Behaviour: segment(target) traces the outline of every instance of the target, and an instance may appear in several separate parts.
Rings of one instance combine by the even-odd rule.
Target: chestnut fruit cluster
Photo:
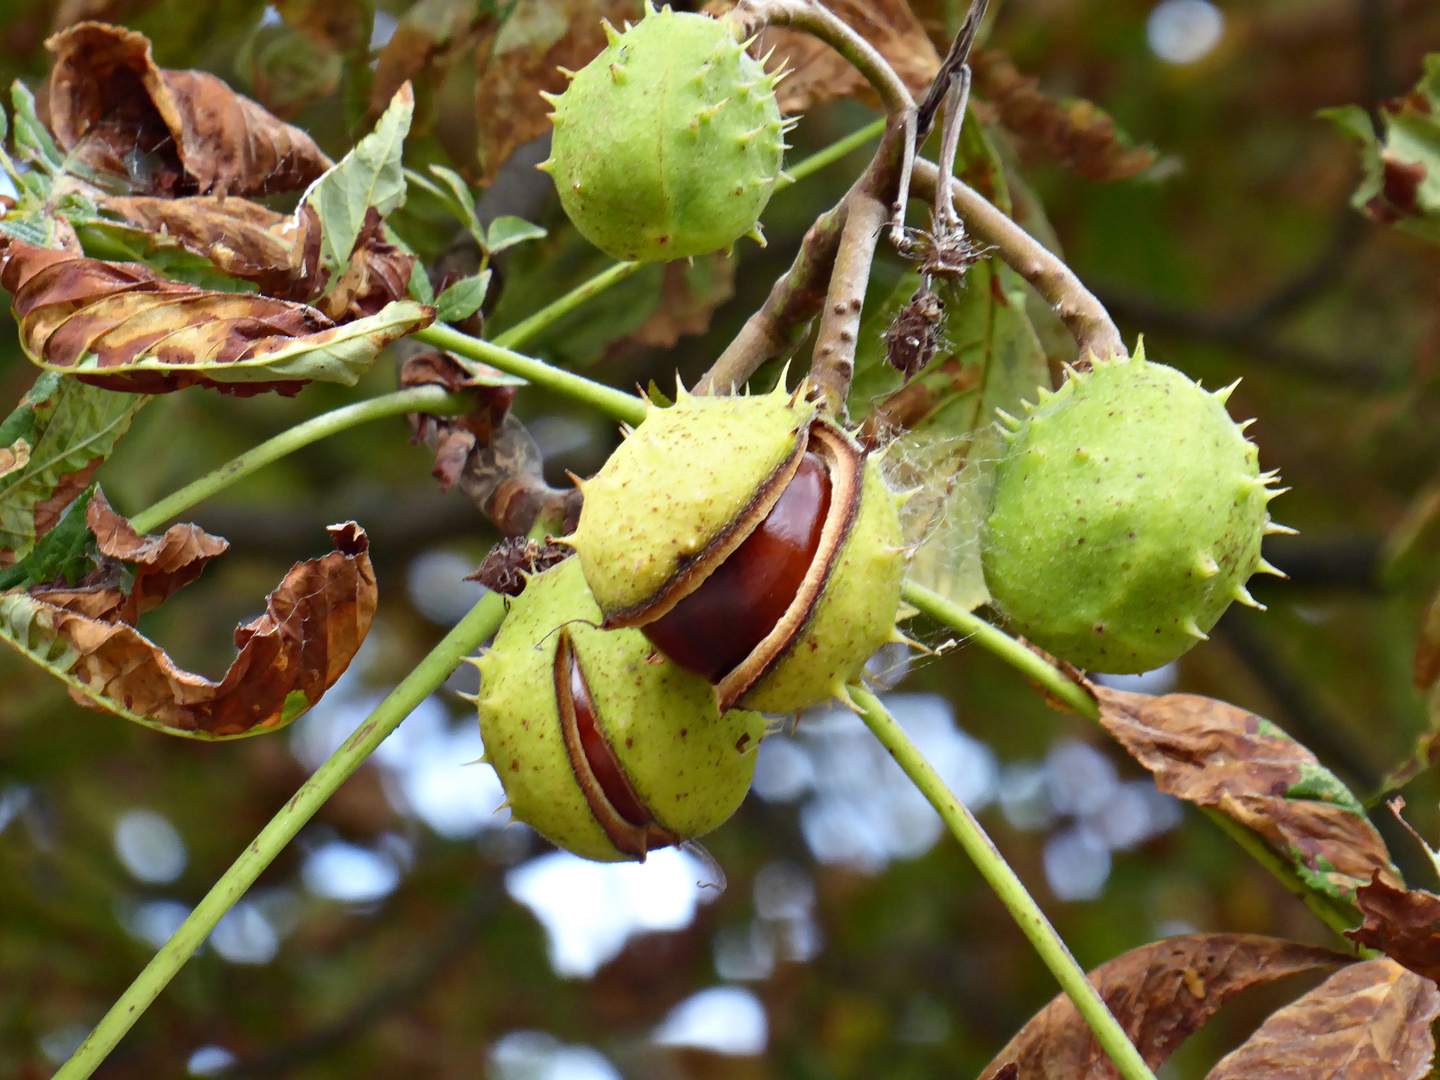
[[[572,542],[607,628],[638,627],[668,659],[714,684],[718,705],[787,714],[838,696],[879,646],[898,637],[895,622],[906,559],[895,495],[885,484],[877,461],[809,401],[780,387],[766,396],[702,397],[681,392],[674,407],[655,407],[595,476],[583,483],[584,503]]]
[[[478,661],[482,682],[477,704],[486,759],[499,775],[513,814],[562,848],[596,861],[643,860],[649,850],[682,842],[716,828],[736,810],[748,790],[766,720],[754,712],[718,710],[712,688],[701,678],[663,659],[638,630],[600,630],[601,613],[586,587],[577,559],[571,558],[527,581],[491,646]]]

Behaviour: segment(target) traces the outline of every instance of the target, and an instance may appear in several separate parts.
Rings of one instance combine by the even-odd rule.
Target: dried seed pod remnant
[[[898,313],[885,332],[886,359],[888,364],[902,375],[907,382],[927,366],[939,349],[945,314],[943,300],[926,285],[922,286]]]

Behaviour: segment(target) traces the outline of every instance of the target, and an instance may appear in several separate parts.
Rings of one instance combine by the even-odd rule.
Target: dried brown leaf
[[[612,359],[634,347],[673,348],[682,336],[702,334],[708,329],[713,312],[734,295],[735,260],[723,251],[709,255],[665,264],[657,304],[650,316],[637,329],[607,349],[607,359]]]
[[[133,624],[139,615],[158,606],[177,591],[197,578],[208,561],[228,551],[229,541],[209,534],[194,524],[176,524],[159,536],[140,536],[130,525],[128,520],[114,512],[98,488],[86,509],[86,524],[94,534],[101,554],[107,558],[130,564],[134,578],[129,594],[130,610],[121,618]]]
[[[493,35],[500,25],[492,0],[420,0],[400,20],[396,30],[379,55],[371,90],[369,113],[372,120],[380,115],[403,84],[408,81],[413,84],[418,100],[424,101],[442,84],[458,61],[467,54],[482,40]]]
[[[482,170],[480,184],[490,184],[511,152],[518,146],[549,131],[549,105],[539,96],[540,92],[562,93],[569,83],[557,67],[579,70],[607,46],[600,19],[608,19],[617,26],[624,20],[638,20],[642,11],[641,0],[533,0],[519,5],[503,27],[489,35],[477,49],[476,117]]]
[[[277,119],[252,100],[238,94],[218,78],[205,72],[161,69],[154,64],[149,40],[139,33],[97,22],[84,22],[52,36],[45,44],[56,56],[50,79],[49,103],[52,126],[58,143],[97,170],[129,177],[138,192],[171,196],[195,194],[252,195],[300,189],[315,179],[332,164],[306,133]]]
[[[795,69],[776,89],[780,107],[784,113],[803,112],[822,102],[852,96],[877,105],[878,99],[863,76],[853,66],[829,46],[805,33],[782,28],[769,28],[762,32],[751,50],[759,57],[775,47],[769,70],[787,67]],[[940,56],[905,0],[834,0],[826,5],[881,53],[915,96],[925,93],[940,67]]]
[[[315,208],[307,202],[297,215],[284,215],[259,204],[237,197],[198,196],[172,199],[152,197],[107,197],[98,201],[104,210],[143,230],[169,238],[187,250],[207,258],[226,274],[255,283],[266,296],[301,302],[311,301],[325,286],[326,272],[320,265],[321,232]]]
[[[178,668],[165,652],[125,622],[102,621],[39,599],[22,591],[0,594],[0,636],[67,683],[76,701],[170,733],[205,739],[232,738],[282,727],[313,705],[347,668],[367,634],[376,608],[376,589],[365,532],[352,522],[329,529],[337,551],[296,565],[267,600],[265,614],[234,632],[239,654],[220,683]],[[116,542],[126,547],[129,538],[117,537]],[[156,554],[166,549],[162,537]]]
[[[469,390],[474,392],[474,407],[465,414],[443,417],[426,414],[412,414],[411,420],[415,430],[415,441],[425,441],[434,446],[436,456],[432,474],[438,480],[442,491],[448,491],[459,477],[467,459],[476,446],[489,443],[502,425],[517,389],[502,372],[484,365],[477,365],[478,371],[470,371],[447,353],[431,352],[410,358],[403,366],[400,381],[403,388],[437,384],[452,393]]]
[[[383,346],[432,320],[434,310],[410,303],[396,303],[387,315],[339,327],[315,308],[275,298],[211,291],[167,279],[139,263],[109,263],[11,240],[4,252],[0,283],[11,293],[22,346],[34,362],[107,389],[160,394],[199,384],[246,397],[269,389],[292,395],[311,378],[352,383]]]
[[[1172,937],[1135,949],[1095,969],[1088,977],[1152,1069],[1161,1065],[1186,1038],[1205,1024],[1224,1003],[1245,989],[1322,966],[1346,962],[1349,958],[1337,952],[1265,936],[1241,934],[1200,934]],[[982,1080],[1046,1080],[1063,1076],[1069,1080],[1107,1080],[1120,1077],[1069,998],[1061,993],[1025,1026],[982,1074]]]
[[[1122,142],[1111,117],[1088,100],[1055,102],[1039,90],[1037,78],[1022,74],[1004,51],[987,51],[971,58],[975,93],[995,106],[1000,122],[1029,145],[1082,176],[1098,181],[1112,181],[1134,176],[1153,165],[1157,155],[1147,148],[1128,146]]]
[[[1348,966],[1290,1005],[1277,1011],[1241,1046],[1220,1061],[1206,1080],[1293,1080],[1313,1077],[1328,1080],[1419,1080],[1429,1074],[1434,1053],[1434,1039],[1429,1024],[1440,1012],[1440,993],[1434,983],[1385,958]]]
[[[407,295],[411,272],[417,258],[386,242],[384,235],[384,221],[378,209],[372,205],[366,209],[365,221],[351,251],[346,268],[315,305],[337,324],[377,314],[386,304],[403,299]]]
[[[1269,721],[1231,704],[1197,695],[1175,694],[1156,697],[1089,685],[1101,707],[1101,722],[1133,756],[1154,774],[1157,786],[1163,791],[1202,806],[1213,807],[1266,839],[1278,852],[1290,859],[1298,874],[1313,888],[1348,901],[1375,875],[1398,886],[1403,884],[1391,863],[1384,842],[1352,794],[1306,748]]]
[[[371,17],[369,6],[361,0],[276,0],[275,7],[286,25],[302,32],[316,42],[342,52],[354,52],[367,44]]]
[[[1411,970],[1432,980],[1440,979],[1440,896],[1421,889],[1399,889],[1378,878],[1357,891],[1356,904],[1364,917],[1362,926],[1346,932],[1346,936],[1361,944],[1381,951]]]
[[[139,536],[125,518],[115,513],[98,487],[85,507],[85,521],[100,552],[99,566],[73,587],[63,583],[32,586],[28,592],[34,599],[102,621],[135,624],[140,615],[160,605],[178,590],[196,579],[209,561],[229,549],[228,541],[208,534],[193,524],[176,524],[160,536]]]

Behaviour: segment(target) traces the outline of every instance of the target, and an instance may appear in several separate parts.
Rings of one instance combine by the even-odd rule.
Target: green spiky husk
[[[743,514],[767,479],[790,461],[816,410],[812,404],[793,400],[781,384],[774,393],[756,396],[693,396],[682,393],[672,408],[651,407],[645,420],[615,452],[598,473],[584,483],[584,502],[575,533],[569,539],[579,555],[589,587],[607,616],[637,608],[658,593],[700,553],[708,548]]]
[[[631,857],[618,851],[597,822],[574,775],[561,728],[553,678],[559,628],[566,627],[586,677],[601,729],[639,799],[662,826],[687,839],[715,829],[737,809],[748,789],[765,720],[757,714],[734,709],[720,716],[709,684],[667,662],[651,663],[653,648],[638,630],[599,631],[600,614],[574,558],[530,580],[479,663],[482,685],[477,708],[486,757],[499,775],[514,815],[566,850],[595,861],[622,861]]]
[[[1203,637],[1233,600],[1247,595],[1242,585],[1258,567],[1269,493],[1258,473],[1258,451],[1229,416],[1222,401],[1171,367],[1146,361],[1139,348],[1134,358],[1099,361],[1089,373],[1072,374],[1059,391],[1047,396],[1009,433],[1006,453],[997,466],[990,513],[982,537],[982,560],[989,592],[1008,621],[1040,647],[1083,668],[1114,673],[1141,673],[1176,659]]]
[[[791,713],[835,696],[847,700],[844,685],[858,677],[866,661],[885,643],[896,638],[896,617],[906,564],[897,498],[885,483],[878,459],[871,457],[866,460],[860,508],[812,616],[795,643],[739,702],[743,707],[771,713]]]
[[[612,36],[611,44],[574,77],[568,89],[554,100],[552,157],[542,167],[552,174],[564,209],[582,235],[615,259],[646,261],[671,260],[729,248],[739,237],[754,230],[782,168],[784,127],[774,93],[774,80],[735,40],[727,22],[697,15],[648,8],[645,18],[622,34]]]

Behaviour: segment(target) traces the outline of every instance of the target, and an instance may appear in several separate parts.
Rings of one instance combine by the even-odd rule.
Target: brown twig
[[[579,489],[558,489],[550,487],[542,476],[542,455],[522,422],[512,415],[507,415],[501,428],[488,443],[476,446],[470,453],[457,482],[460,489],[502,533],[508,536],[524,536],[541,519],[563,523],[562,531],[572,530],[579,512],[581,500]]]
[[[902,216],[914,154],[915,106],[908,89],[883,56],[856,32],[816,0],[743,0],[727,16],[745,36],[767,25],[786,26],[809,33],[834,48],[869,80],[891,118],[875,158],[839,205],[818,219],[808,232],[793,266],[777,281],[764,305],[749,320],[695,389],[697,393],[725,392],[739,386],[762,364],[792,349],[806,324],[824,307],[809,378],[832,410],[842,413],[853,370],[858,321],[878,237],[887,215]]]
[[[1082,360],[1092,353],[1095,357],[1124,356],[1127,352],[1118,330],[1104,307],[1061,259],[1047,249],[1001,211],[960,180],[951,180],[951,190],[955,209],[972,235],[995,248],[1000,257],[1036,289],[1058,314],[1077,342]],[[939,168],[927,159],[917,159],[914,178],[914,195],[933,198],[938,182]]]
[[[749,379],[764,363],[785,355],[799,343],[808,324],[823,303],[827,283],[836,260],[847,212],[847,201],[843,199],[835,207],[823,214],[811,225],[791,266],[775,283],[761,308],[753,314],[694,389],[695,394],[731,393]]]
[[[865,190],[858,190],[847,196],[848,212],[825,302],[808,379],[831,414],[842,417],[854,370],[854,359],[862,310],[878,238],[889,215],[886,204]]]

